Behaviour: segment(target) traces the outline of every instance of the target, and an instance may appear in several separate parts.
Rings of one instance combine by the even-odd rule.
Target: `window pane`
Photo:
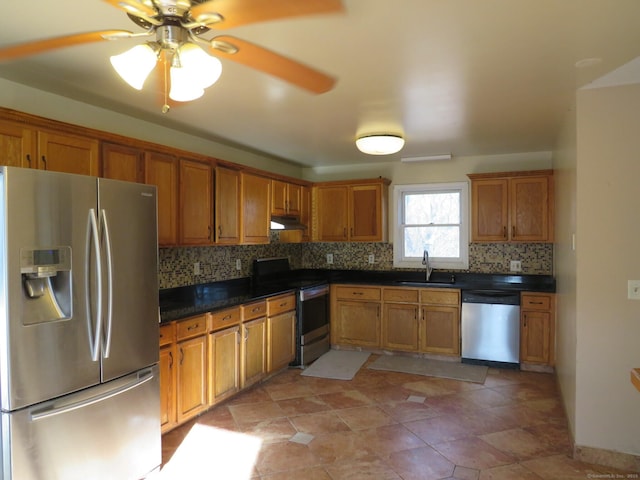
[[[460,234],[460,227],[456,226],[442,227],[406,227],[404,230],[404,257],[417,257],[422,258],[424,250],[427,249],[430,256],[444,258],[456,258],[460,256],[460,246],[459,242]]]
[[[443,192],[441,193],[409,193],[404,196],[405,201],[404,210],[404,223],[408,225],[425,224],[460,224],[460,192]]]

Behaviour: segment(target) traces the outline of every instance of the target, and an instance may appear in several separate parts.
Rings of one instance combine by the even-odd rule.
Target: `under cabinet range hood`
[[[271,216],[270,230],[306,230],[307,226],[301,223],[297,217]]]

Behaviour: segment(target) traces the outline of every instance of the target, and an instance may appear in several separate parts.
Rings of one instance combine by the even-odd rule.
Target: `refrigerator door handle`
[[[109,358],[110,352],[112,334],[113,314],[112,316],[113,306],[113,266],[110,233],[108,224],[106,211],[102,208],[100,216],[106,248],[107,281],[107,309],[106,338],[103,339],[103,358]]]
[[[85,293],[86,313],[90,347],[92,360],[96,363],[99,359],[100,341],[102,326],[102,263],[99,240],[96,213],[95,209],[89,209],[86,237],[85,264]],[[90,268],[91,250],[92,242],[95,255],[97,292],[96,305],[96,319],[94,323],[91,308],[91,273]],[[95,330],[92,334],[92,327],[95,322]]]
[[[31,421],[36,421],[63,414],[92,405],[109,399],[136,388],[152,380],[154,375],[150,369],[135,379],[113,389],[86,399],[69,403],[58,407],[54,406],[46,410],[35,412],[31,414]]]

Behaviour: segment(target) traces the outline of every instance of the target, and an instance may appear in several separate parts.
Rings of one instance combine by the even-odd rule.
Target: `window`
[[[394,266],[406,268],[423,268],[422,260],[425,249],[429,252],[431,267],[443,269],[468,269],[468,184],[464,182],[456,183],[413,185],[395,185],[394,190],[394,207],[396,214],[396,222],[394,230]]]

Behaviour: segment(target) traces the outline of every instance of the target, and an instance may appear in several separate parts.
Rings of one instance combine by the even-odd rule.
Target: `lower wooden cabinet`
[[[176,394],[176,367],[175,358],[176,354],[175,335],[175,323],[160,326],[160,336],[159,343],[160,347],[159,362],[160,392],[161,428],[163,433],[171,429],[177,425]]]
[[[453,289],[444,289],[431,288],[420,290],[421,311],[420,328],[420,351],[426,353],[458,356],[460,352],[460,291]]]
[[[207,393],[207,335],[201,335],[177,343],[178,364],[177,369],[177,422],[182,422],[198,414],[208,406]]]
[[[292,293],[271,298],[267,302],[267,373],[271,373],[287,366],[295,357],[295,342],[296,302],[295,295]]]
[[[520,358],[521,364],[529,364],[545,366],[553,366],[555,362],[555,295],[550,293],[534,293],[524,292],[521,296],[521,303]]]
[[[266,339],[266,317],[261,317],[242,324],[241,335],[241,388],[245,388],[256,383],[265,377],[267,372]]]
[[[331,292],[331,344],[377,348],[381,347],[381,288],[369,286],[334,285]]]
[[[209,333],[209,395],[208,397],[209,405],[213,405],[238,392],[240,388],[240,326],[236,326]]]
[[[382,347],[386,349],[414,352],[418,351],[419,347],[419,341],[418,330],[420,310],[419,305],[391,303],[384,303],[382,327]]]

